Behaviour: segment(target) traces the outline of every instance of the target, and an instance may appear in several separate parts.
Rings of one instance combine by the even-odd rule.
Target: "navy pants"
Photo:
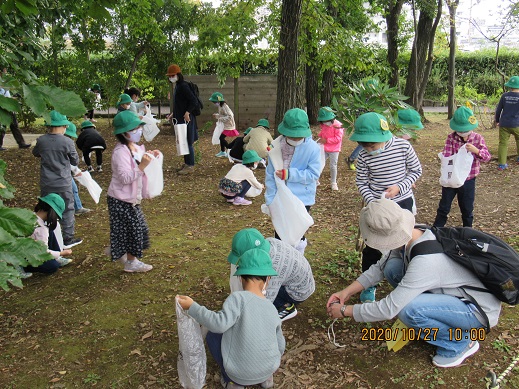
[[[28,266],[24,268],[25,271],[33,273],[36,272],[47,274],[51,274],[56,272],[59,269],[60,265],[58,261],[54,259],[45,262],[38,267]],[[49,231],[49,237],[48,246],[50,250],[57,251],[61,251],[61,248],[60,248],[54,233],[54,231]]]
[[[473,221],[473,213],[475,197],[475,185],[476,177],[465,181],[464,185],[458,188],[442,187],[442,196],[440,200],[435,220],[433,225],[437,227],[442,227],[446,224],[449,213],[451,209],[452,202],[456,196],[457,198],[459,207],[461,212],[463,227],[472,227]]]

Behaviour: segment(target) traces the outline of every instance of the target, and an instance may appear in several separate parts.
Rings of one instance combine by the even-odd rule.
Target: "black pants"
[[[19,146],[25,145],[25,141],[20,131],[19,126],[15,112],[11,113],[12,119],[10,126],[11,133],[12,133],[14,138],[18,145]],[[5,131],[4,130],[0,130],[0,147],[4,146],[3,145],[3,140],[5,135]]]
[[[222,133],[219,138],[221,151],[224,152],[226,148],[229,148],[229,145],[227,141],[226,140],[226,135]]]
[[[91,162],[90,155],[91,152],[95,151],[96,156],[96,160],[97,166],[101,166],[103,161],[102,155],[104,150],[102,149],[92,149],[88,148],[82,150],[84,160],[87,166],[91,166]]]

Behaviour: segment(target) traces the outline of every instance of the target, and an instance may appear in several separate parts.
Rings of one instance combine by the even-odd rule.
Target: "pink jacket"
[[[112,177],[107,194],[112,197],[122,201],[134,204],[138,201],[139,178],[142,178],[142,198],[149,198],[147,177],[139,168],[128,147],[118,142],[113,151],[111,160],[112,170]],[[142,145],[136,145],[144,152],[146,148]]]
[[[318,136],[327,141],[323,144],[325,152],[341,152],[343,134],[344,132],[342,125],[338,120],[334,120],[331,126],[325,125],[322,123],[320,124],[321,130]]]

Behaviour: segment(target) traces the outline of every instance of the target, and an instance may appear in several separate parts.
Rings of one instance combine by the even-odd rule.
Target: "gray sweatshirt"
[[[78,154],[75,148],[73,141],[61,134],[45,134],[38,138],[35,146],[32,151],[33,155],[41,158],[40,179],[40,189],[47,192],[52,190],[59,191],[66,189],[71,189],[71,182],[72,178],[71,173],[71,165],[77,166],[79,161]]]
[[[362,322],[369,322],[386,320],[394,318],[406,305],[419,295],[427,291],[434,293],[450,295],[457,297],[464,297],[459,287],[464,285],[484,288],[483,284],[472,272],[442,253],[437,254],[419,255],[414,257],[407,267],[405,274],[398,286],[386,297],[376,302],[354,305],[353,314],[355,321]],[[491,328],[497,324],[502,303],[490,293],[469,290],[470,295],[476,300],[488,317]],[[375,285],[384,278],[383,271],[387,257],[380,260],[366,271],[357,279],[365,288]],[[430,230],[426,230],[422,236],[406,249],[406,258],[409,253],[410,248],[419,242],[436,239],[434,235]],[[399,255],[399,250],[393,250],[389,256],[389,258]],[[476,312],[479,321],[484,324],[483,318]]]
[[[248,291],[233,292],[225,301],[222,310],[218,312],[214,312],[194,302],[188,310],[188,314],[213,333],[222,333],[221,353],[222,353],[224,369],[231,380],[244,386],[258,384],[267,380],[280,366],[280,360],[285,348],[285,343],[277,310],[269,300],[258,296]]]

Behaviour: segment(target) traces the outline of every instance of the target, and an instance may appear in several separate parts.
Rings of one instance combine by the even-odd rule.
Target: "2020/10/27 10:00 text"
[[[437,338],[438,328],[421,328],[417,329],[411,328],[363,328],[361,339],[363,341],[395,341],[401,338],[403,341],[412,340],[417,340],[421,339],[427,341],[433,341]]]

